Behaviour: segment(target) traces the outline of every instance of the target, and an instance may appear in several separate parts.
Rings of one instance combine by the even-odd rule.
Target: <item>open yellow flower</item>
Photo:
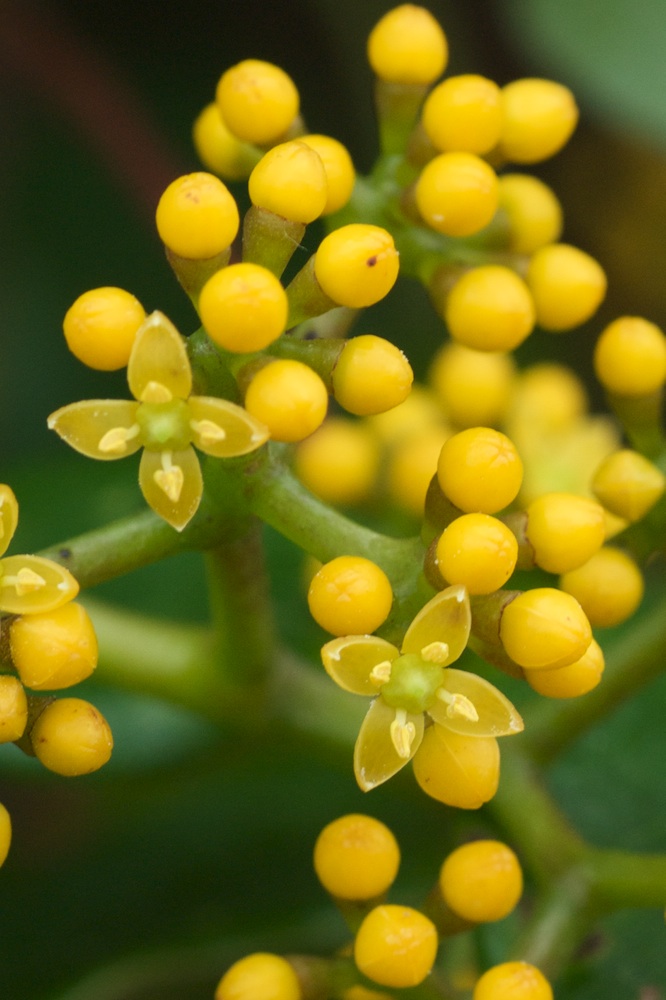
[[[517,733],[523,729],[522,719],[508,699],[491,684],[475,674],[448,667],[461,655],[467,644],[471,623],[469,599],[465,586],[455,585],[441,592],[425,605],[410,624],[400,650],[378,636],[362,635],[341,637],[326,644],[322,650],[322,659],[327,672],[340,687],[357,695],[375,696],[363,722],[355,745],[354,768],[357,781],[362,790],[367,791],[386,781],[411,760],[419,749],[427,721],[464,736],[495,737]]]
[[[0,559],[0,612],[21,615],[50,612],[70,601],[78,594],[79,586],[74,577],[61,565],[45,558],[32,555],[17,555]],[[4,555],[15,532],[18,522],[18,505],[15,495],[9,486],[2,484],[0,488],[0,556]]]
[[[69,445],[86,456],[102,460],[116,460],[144,448],[139,473],[140,487],[149,506],[177,530],[182,530],[196,513],[204,489],[199,461],[192,445],[215,458],[229,458],[245,455],[260,447],[269,437],[267,428],[240,407],[224,399],[191,395],[192,374],[184,340],[170,321],[158,310],[147,317],[137,333],[128,364],[128,381],[134,400],[89,400],[66,405],[49,416],[48,423]]]

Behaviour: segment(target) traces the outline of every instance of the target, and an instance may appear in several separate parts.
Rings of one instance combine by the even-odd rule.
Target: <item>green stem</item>
[[[591,848],[588,855],[593,889],[593,901],[603,913],[618,908],[663,907],[666,900],[666,854],[643,854],[607,849],[603,850]]]
[[[574,867],[542,897],[535,912],[512,948],[510,957],[531,963],[541,970],[548,979],[556,979],[567,966],[590,930],[591,917],[588,905],[589,883],[584,870]]]

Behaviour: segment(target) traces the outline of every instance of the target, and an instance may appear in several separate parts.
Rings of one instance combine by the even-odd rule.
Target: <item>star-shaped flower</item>
[[[0,612],[19,615],[51,612],[76,597],[79,587],[77,581],[65,568],[50,560],[32,555],[17,555],[0,559]],[[4,555],[15,532],[18,522],[18,504],[11,488],[3,483],[0,487],[0,556]]]
[[[245,455],[260,447],[269,437],[268,429],[241,407],[220,398],[191,395],[192,374],[184,340],[170,321],[158,310],[147,317],[137,333],[128,364],[128,381],[134,400],[87,400],[68,405],[52,413],[47,422],[68,444],[86,456],[102,460],[115,460],[143,449],[138,479],[144,497],[153,510],[177,530],[182,530],[196,513],[204,489],[199,461],[192,445],[215,458],[227,458]]]
[[[426,724],[431,723],[466,736],[495,737],[517,733],[523,729],[522,719],[508,699],[490,683],[473,673],[448,667],[461,655],[467,644],[471,623],[469,599],[465,587],[456,584],[441,592],[425,605],[410,624],[400,649],[375,635],[355,635],[338,638],[323,646],[322,659],[327,672],[341,688],[356,694],[374,697],[363,722],[355,745],[354,770],[359,785],[365,792],[386,781],[412,759],[419,749]]]

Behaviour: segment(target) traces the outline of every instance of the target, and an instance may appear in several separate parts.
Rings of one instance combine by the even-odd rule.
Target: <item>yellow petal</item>
[[[52,611],[76,597],[80,587],[75,579],[64,567],[48,559],[31,555],[18,555],[4,558],[0,563],[0,610],[12,614],[28,614]]]
[[[49,428],[56,431],[65,442],[82,454],[100,460],[114,460],[136,452],[141,448],[140,435],[135,431],[138,403],[124,400],[88,400],[70,404],[52,413],[47,420]]]
[[[467,645],[471,623],[471,615],[468,595],[465,587],[461,585],[454,585],[441,592],[425,605],[412,621],[403,640],[402,653],[420,653],[434,643],[444,643],[449,646],[448,653],[441,663],[442,667],[458,659]]]
[[[372,696],[378,694],[378,686],[371,678],[372,669],[384,661],[392,661],[400,655],[398,649],[386,641],[376,636],[362,635],[340,637],[325,644],[321,651],[322,661],[327,672],[339,687],[354,694]]]
[[[449,697],[444,699],[438,697],[435,703],[428,711],[432,718],[440,725],[462,735],[488,737],[497,737],[514,734],[522,731],[524,727],[523,720],[511,702],[496,688],[483,678],[471,672],[450,668],[446,670],[442,687]],[[478,719],[465,715],[465,702],[470,703],[476,711]],[[458,707],[451,697],[465,699]]]
[[[0,484],[0,556],[2,556],[7,549],[15,532],[18,522],[18,504],[15,495],[9,486],[4,484]]]
[[[127,369],[129,387],[135,399],[143,401],[147,389],[153,402],[157,390],[150,383],[155,383],[168,391],[173,397],[185,399],[189,396],[192,386],[191,368],[188,357],[185,342],[171,322],[158,310],[148,316],[137,332]]]
[[[200,450],[217,458],[227,458],[248,454],[261,446],[269,437],[268,428],[249,414],[245,409],[228,401],[211,397],[202,397],[192,396],[188,401],[194,445]]]
[[[203,490],[203,483],[199,462],[192,446],[183,450],[166,453],[144,450],[141,460],[139,474],[140,486],[145,499],[152,509],[178,531],[182,530],[195,514],[200,502]]]
[[[381,697],[377,697],[372,703],[364,719],[356,742],[354,754],[354,769],[357,782],[363,791],[367,791],[386,781],[401,769],[416,753],[423,737],[424,725],[423,714],[404,713],[405,719],[401,721],[403,726],[409,725],[414,727],[414,736],[409,738],[411,744],[405,756],[398,752],[391,728],[396,719],[396,710],[387,705]]]

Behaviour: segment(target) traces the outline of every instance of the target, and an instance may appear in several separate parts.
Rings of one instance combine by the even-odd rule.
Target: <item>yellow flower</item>
[[[409,626],[400,650],[378,636],[362,635],[341,637],[326,644],[322,650],[322,659],[327,672],[340,687],[355,694],[375,696],[362,724],[355,746],[354,767],[357,781],[362,790],[367,791],[384,782],[411,760],[419,749],[427,722],[464,736],[495,737],[517,733],[523,729],[522,719],[512,704],[493,685],[471,672],[448,668],[466,648],[470,630],[471,616],[468,594],[463,585],[455,585],[441,592],[423,607]]]
[[[180,532],[197,512],[203,490],[202,474],[193,444],[201,451],[216,458],[227,458],[245,455],[260,447],[268,439],[268,430],[241,407],[223,399],[191,395],[192,373],[184,341],[170,321],[158,310],[147,317],[137,333],[128,364],[128,381],[134,400],[88,400],[67,405],[50,415],[48,423],[68,444],[86,456],[102,460],[115,460],[144,448],[139,471],[139,483],[146,501],[155,512]]]
[[[79,584],[66,569],[53,561],[33,555],[15,555],[0,560],[0,612],[19,615],[51,612],[76,597],[79,590]],[[6,485],[0,485],[0,556],[4,555],[15,532],[18,522],[18,504],[12,490]]]

